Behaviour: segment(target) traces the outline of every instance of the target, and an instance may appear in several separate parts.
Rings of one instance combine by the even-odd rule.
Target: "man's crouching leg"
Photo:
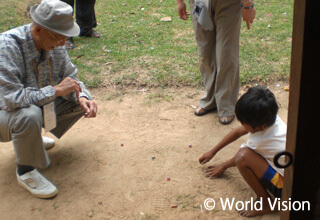
[[[57,188],[39,172],[33,167],[46,168],[51,163],[44,147],[43,146],[43,142],[41,134],[42,123],[43,123],[42,109],[34,105],[28,107],[15,110],[11,112],[6,112],[1,115],[5,117],[7,121],[8,135],[9,139],[12,139],[16,156],[17,164],[17,168],[16,175],[18,184],[27,190],[36,197],[43,198],[50,198],[55,196],[58,192]]]
[[[41,168],[45,168],[49,166],[50,162],[47,152],[44,148],[42,139],[41,132],[43,120],[42,109],[32,104],[31,106],[24,108],[19,109],[12,112],[8,112],[8,114],[11,114],[10,126],[12,133],[11,135],[12,137],[17,163],[20,165],[27,165]]]

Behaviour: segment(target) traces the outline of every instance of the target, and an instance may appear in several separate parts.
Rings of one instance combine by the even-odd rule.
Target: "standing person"
[[[73,10],[69,5],[58,0],[43,0],[40,4],[32,7],[30,12],[33,23],[16,28],[0,34],[0,142],[13,141],[17,164],[16,176],[19,184],[33,195],[40,198],[50,198],[56,195],[58,191],[55,185],[45,178],[36,168],[45,168],[49,166],[50,160],[46,150],[54,146],[54,140],[40,136],[43,127],[59,138],[64,134],[83,116],[87,118],[96,117],[97,107],[89,92],[81,81],[77,80],[76,76],[78,71],[70,59],[63,45],[68,37],[79,35],[79,26],[74,22],[72,14]]]
[[[235,108],[236,116],[242,125],[230,132],[212,149],[199,158],[199,162],[202,164],[209,162],[220,150],[241,137],[249,133],[248,139],[246,143],[242,144],[240,149],[235,156],[224,162],[216,166],[210,166],[206,171],[207,177],[214,177],[222,174],[227,169],[236,166],[244,179],[257,195],[256,201],[261,201],[261,207],[257,210],[241,210],[240,214],[245,217],[251,217],[267,213],[272,211],[269,202],[272,199],[267,191],[268,189],[276,198],[281,198],[283,185],[283,178],[284,170],[276,167],[273,161],[276,154],[285,150],[287,127],[286,125],[277,114],[278,110],[278,106],[273,93],[269,90],[259,86],[250,88],[238,101]],[[283,163],[283,157],[280,162]]]
[[[82,36],[100,38],[102,37],[102,34],[97,31],[92,29],[97,27],[97,25],[95,13],[95,6],[96,0],[61,0],[62,1],[68,4],[73,8],[74,8],[75,2],[76,1],[76,8],[75,12],[76,16],[76,21],[77,23],[80,27],[80,32],[79,36],[82,37]],[[73,39],[71,36],[65,43],[66,49],[72,49],[74,48]]]
[[[192,14],[192,21],[198,48],[200,70],[204,84],[205,92],[200,101],[194,113],[198,116],[204,115],[217,108],[220,124],[230,124],[234,119],[234,108],[238,97],[239,89],[239,40],[241,21],[241,7],[242,9],[242,16],[247,25],[247,28],[250,29],[250,25],[254,20],[256,11],[252,0],[236,0],[190,0],[190,7]],[[178,13],[181,19],[187,20],[188,16],[184,0],[177,0]]]

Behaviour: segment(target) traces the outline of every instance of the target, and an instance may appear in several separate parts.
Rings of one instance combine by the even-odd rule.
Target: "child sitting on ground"
[[[216,166],[211,166],[206,169],[206,176],[213,177],[220,175],[227,169],[231,167],[237,166],[242,176],[257,195],[257,200],[262,200],[263,207],[262,210],[244,210],[240,211],[241,216],[250,217],[267,213],[272,211],[267,200],[270,196],[267,191],[268,189],[276,198],[281,198],[283,183],[283,170],[276,167],[273,162],[274,156],[285,149],[287,125],[277,116],[278,106],[274,94],[268,89],[258,86],[249,89],[238,101],[235,108],[236,117],[242,125],[233,130],[228,134],[211,150],[203,155],[198,161],[202,164],[209,162],[216,154],[220,150],[240,137],[249,133],[248,139],[246,143],[241,145],[241,147],[234,157]]]

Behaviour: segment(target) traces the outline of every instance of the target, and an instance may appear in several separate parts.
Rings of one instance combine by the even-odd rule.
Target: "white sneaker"
[[[47,151],[48,150],[54,147],[55,145],[55,140],[51,138],[43,136],[42,138],[44,147]]]
[[[35,169],[22,175],[21,176],[16,172],[17,179],[20,186],[26,189],[34,196],[40,198],[50,198],[55,196],[58,192],[58,191],[55,185],[54,185]]]

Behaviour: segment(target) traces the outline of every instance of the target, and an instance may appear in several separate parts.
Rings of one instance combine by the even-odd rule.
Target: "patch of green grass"
[[[183,209],[181,210],[186,210],[191,208],[192,209],[200,209],[200,208],[197,204],[195,200],[196,195],[186,194],[176,194],[173,198],[169,199],[173,201],[173,203],[177,204],[179,208]]]
[[[293,0],[273,1],[261,0],[256,5],[257,14],[251,30],[246,30],[244,22],[242,26],[241,34],[240,61],[241,83],[251,83],[255,81],[287,80],[289,78],[291,50],[292,22],[293,12]]]
[[[202,81],[199,69],[197,48],[190,17],[187,21],[181,20],[177,13],[176,1],[152,0],[128,0],[124,1],[112,0],[96,1],[96,16],[98,23],[97,30],[104,35],[99,39],[80,37],[74,37],[75,49],[69,51],[69,55],[79,70],[79,77],[87,86],[92,87],[115,85],[120,86],[145,86],[149,87],[186,86],[202,86]],[[251,26],[251,30],[247,30],[246,25],[242,22],[240,41],[240,80],[242,84],[260,81],[266,82],[274,80],[285,80],[289,79],[293,7],[293,0],[284,0],[280,1],[270,0],[259,0],[255,5],[257,11],[256,18]],[[0,13],[1,18],[0,31],[2,32],[14,27],[31,22],[27,15],[27,8],[41,0],[30,0],[22,1],[14,0],[12,1],[1,1],[0,5],[2,9]],[[171,17],[173,22],[160,22],[161,17]]]
[[[159,92],[160,93],[152,93],[147,96],[147,97],[149,101],[158,102],[166,101],[169,102],[173,100],[174,99],[171,95],[167,95],[163,93]]]
[[[147,214],[140,212],[140,214],[135,215],[134,218],[136,220],[159,220],[160,218],[159,216],[155,216],[148,214]]]
[[[122,96],[126,93],[118,93],[114,92],[114,93],[107,94],[104,99],[110,101],[108,100],[113,100],[119,97],[119,101],[120,103],[122,99],[123,100]]]
[[[59,205],[58,205],[54,202],[52,206],[54,210],[55,210],[59,208]]]

